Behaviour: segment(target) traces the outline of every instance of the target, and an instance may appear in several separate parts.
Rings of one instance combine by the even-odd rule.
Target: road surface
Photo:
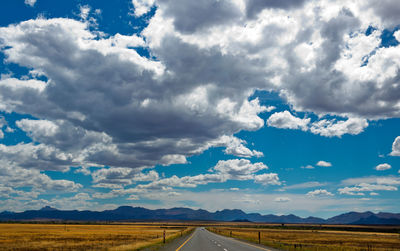
[[[175,247],[173,246],[168,247],[166,250],[177,251],[258,251],[262,250],[275,251],[279,250],[275,249],[262,246],[255,244],[239,241],[235,239],[223,236],[218,235],[208,231],[204,228],[197,228],[192,235],[189,236],[183,243],[179,243],[180,245]]]

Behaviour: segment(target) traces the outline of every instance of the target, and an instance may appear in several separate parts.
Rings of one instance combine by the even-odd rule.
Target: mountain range
[[[0,221],[14,221],[37,220],[78,221],[158,221],[162,220],[197,221],[231,221],[277,223],[341,224],[362,224],[367,225],[371,224],[382,225],[400,225],[400,214],[393,213],[353,212],[345,213],[326,219],[312,217],[302,218],[292,214],[279,216],[271,214],[266,215],[262,215],[258,213],[246,213],[238,209],[226,209],[219,211],[211,212],[201,209],[196,210],[188,208],[182,208],[160,209],[153,210],[140,207],[122,206],[113,210],[97,211],[60,210],[47,206],[39,210],[30,210],[22,212],[11,212],[5,211],[0,213]]]

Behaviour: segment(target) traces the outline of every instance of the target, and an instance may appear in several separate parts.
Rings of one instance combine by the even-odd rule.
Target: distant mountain
[[[302,218],[292,214],[288,215],[263,215],[256,213],[246,213],[238,209],[227,209],[214,212],[210,212],[202,209],[196,210],[188,208],[182,208],[160,209],[152,210],[140,207],[121,206],[113,210],[97,211],[60,210],[47,206],[39,210],[30,210],[20,213],[5,211],[0,214],[0,221],[40,220],[56,220],[62,221],[66,220],[73,221],[147,221],[170,220],[176,220],[189,221],[193,220],[206,221],[223,221],[246,222],[283,223],[302,223],[325,224],[369,224],[400,225],[400,214],[388,213],[381,212],[376,214],[372,212],[351,212],[339,215],[325,220],[325,219],[314,217]]]
[[[331,224],[350,224],[354,222],[358,221],[362,219],[370,217],[370,216],[375,215],[374,213],[367,211],[369,212],[358,213],[360,212],[351,212],[343,214],[330,218],[326,220],[326,223]]]
[[[400,219],[392,218],[381,218],[376,215],[373,215],[366,218],[359,219],[359,220],[352,223],[352,224],[357,225],[400,225]]]

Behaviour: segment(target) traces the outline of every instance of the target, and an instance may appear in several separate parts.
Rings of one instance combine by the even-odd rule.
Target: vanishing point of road
[[[251,243],[241,241],[231,238],[223,236],[218,235],[214,233],[210,232],[204,228],[198,228],[187,238],[177,243],[173,243],[160,250],[181,251],[258,251],[262,250],[269,251],[279,251],[279,250]]]

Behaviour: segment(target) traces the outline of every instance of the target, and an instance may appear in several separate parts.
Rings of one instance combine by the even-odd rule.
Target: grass
[[[349,231],[325,230],[307,230],[285,229],[276,229],[272,228],[268,229],[258,228],[228,227],[209,227],[208,230],[223,235],[258,243],[258,234],[260,231],[261,244],[285,250],[294,250],[321,251],[346,250],[352,251],[371,250],[382,251],[391,250],[400,250],[400,235],[396,233],[368,232]]]
[[[0,224],[0,250],[136,250],[153,245],[158,245],[163,242],[163,233],[165,229],[167,241],[185,234],[192,230],[192,227],[165,225],[144,225],[132,224],[110,225],[93,225],[51,224]]]

